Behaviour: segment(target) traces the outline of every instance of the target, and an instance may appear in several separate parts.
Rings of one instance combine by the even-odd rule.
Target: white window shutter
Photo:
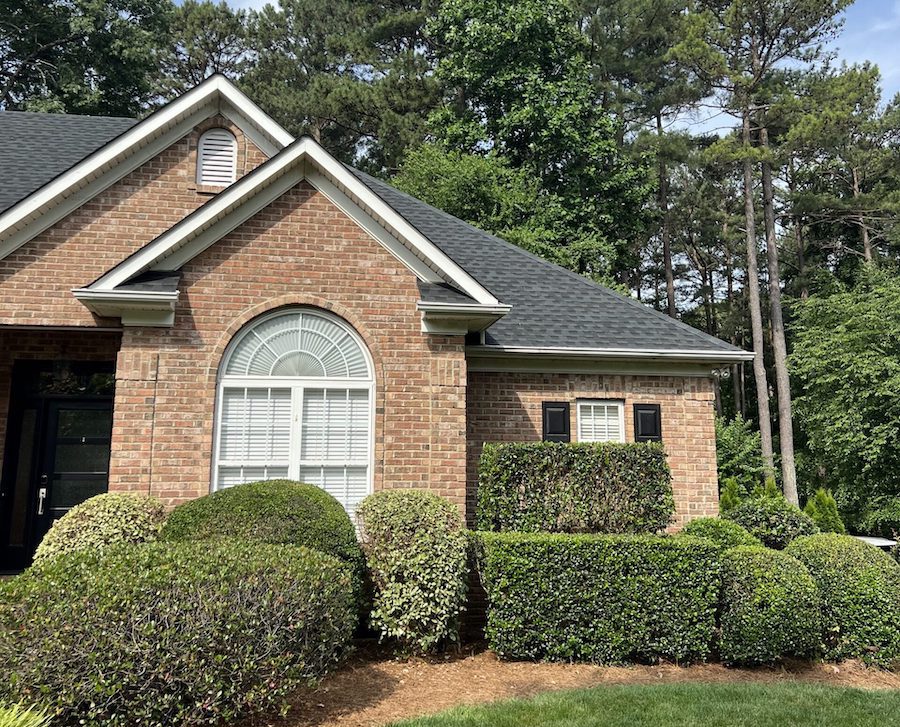
[[[624,433],[622,425],[622,419],[623,405],[619,402],[578,402],[578,440],[582,442],[619,442],[624,441]]]
[[[227,130],[218,128],[206,131],[200,138],[197,157],[197,181],[198,185],[215,186],[228,186],[236,180],[237,157],[237,143],[233,134]]]

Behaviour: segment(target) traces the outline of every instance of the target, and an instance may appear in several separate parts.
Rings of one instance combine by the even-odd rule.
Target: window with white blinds
[[[237,159],[237,144],[236,139],[232,133],[226,129],[216,128],[206,131],[201,135],[198,146],[197,161],[197,183],[201,185],[214,186],[228,186],[236,180]]]
[[[369,357],[360,339],[343,321],[323,311],[305,308],[282,311],[259,320],[240,333],[225,354],[220,382],[218,428],[214,488],[221,488],[256,480],[286,478],[317,485],[337,498],[352,517],[360,501],[371,491],[373,377]]]
[[[591,400],[577,401],[577,416],[578,442],[624,442],[625,437],[624,428],[624,407],[623,402],[615,401]]]

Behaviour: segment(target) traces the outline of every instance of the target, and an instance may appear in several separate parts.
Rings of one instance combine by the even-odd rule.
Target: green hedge
[[[747,546],[762,545],[762,543],[744,528],[736,523],[726,519],[714,517],[696,518],[689,522],[681,532],[685,535],[704,538],[713,542],[724,548],[732,548],[738,546]]]
[[[720,548],[706,540],[685,537],[500,533],[477,533],[481,576],[489,601],[486,633],[491,647],[502,657],[607,663],[669,659],[678,661],[701,660],[708,656],[715,632],[715,619],[720,580]]]
[[[758,664],[772,662],[784,657],[806,657],[816,652],[820,643],[821,627],[820,605],[817,586],[802,563],[787,554],[758,546],[739,546],[726,551],[723,556],[723,580],[720,617],[720,654],[722,661],[728,664]]]
[[[799,538],[789,545],[786,552],[803,563],[818,586],[822,607],[823,637],[827,657],[832,659],[861,658],[867,662],[887,667],[895,666],[900,658],[900,566],[887,554],[852,537],[829,533]]]
[[[674,512],[671,477],[663,448],[660,444],[574,443],[529,443],[486,444],[482,452],[479,470],[477,524],[480,530],[499,531],[642,534],[659,532],[669,524]]]
[[[53,524],[38,547],[34,559],[34,564],[38,567],[60,555],[83,549],[102,549],[119,543],[137,543],[156,539],[164,520],[165,513],[162,503],[151,497],[129,493],[105,493],[90,498],[74,507]]]
[[[41,569],[0,584],[0,701],[44,704],[55,714],[54,725],[106,727],[157,727],[214,725],[281,705],[292,689],[321,677],[335,662],[351,636],[357,617],[348,565],[334,558],[305,548],[221,540],[201,543],[156,543],[114,546],[101,554],[82,551],[55,559]]]
[[[459,616],[463,608],[467,590],[468,558],[468,540],[458,507],[432,493],[409,490],[385,490],[369,496],[360,505],[358,513],[363,545],[375,593],[369,621],[381,637],[396,640],[402,652],[424,653],[432,650],[445,641],[457,641]]]
[[[811,518],[794,505],[789,503],[781,496],[758,495],[750,498],[724,513],[724,517],[742,526],[753,536],[757,538],[767,547],[779,550],[784,549],[794,538],[818,533],[819,529]]]

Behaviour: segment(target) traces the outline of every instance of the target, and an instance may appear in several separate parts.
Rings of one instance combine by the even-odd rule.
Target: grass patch
[[[656,727],[667,726],[692,727],[723,727],[773,725],[781,727],[861,727],[894,724],[900,707],[900,692],[879,692],[796,684],[683,684],[685,685],[614,686],[544,694],[531,699],[506,701],[483,706],[458,708],[438,715],[397,723],[395,727],[473,727],[487,725],[494,727]]]

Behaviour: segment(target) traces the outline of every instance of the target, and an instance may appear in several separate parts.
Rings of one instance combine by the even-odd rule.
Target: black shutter
[[[659,404],[634,404],[634,430],[636,442],[662,442],[661,421],[661,413]]]
[[[570,406],[568,402],[543,402],[542,406],[543,420],[543,440],[557,442],[570,442]]]

